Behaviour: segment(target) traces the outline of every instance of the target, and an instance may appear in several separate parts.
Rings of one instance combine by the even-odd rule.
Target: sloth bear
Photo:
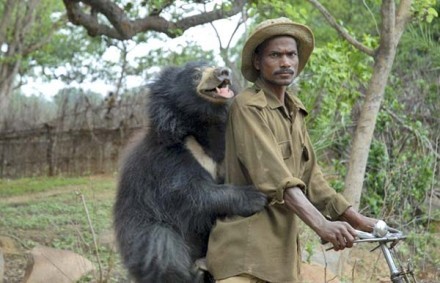
[[[223,179],[221,167],[224,156],[224,134],[229,102],[234,95],[230,88],[231,74],[229,69],[211,67],[204,63],[191,62],[182,67],[169,67],[164,69],[156,79],[149,84],[149,102],[147,106],[149,125],[147,132],[131,147],[122,162],[117,194],[114,210],[114,222],[117,244],[124,263],[132,277],[138,282],[155,283],[181,283],[210,282],[210,276],[195,268],[195,261],[205,256],[210,229],[217,217],[236,215],[248,216],[262,210],[267,201],[265,195],[250,186],[235,186],[222,183]]]

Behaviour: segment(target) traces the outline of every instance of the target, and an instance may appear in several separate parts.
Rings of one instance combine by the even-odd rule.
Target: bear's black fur
[[[266,203],[266,196],[250,186],[239,187],[221,183],[222,177],[219,169],[224,157],[224,135],[229,99],[223,96],[232,96],[226,86],[230,81],[230,71],[225,68],[214,68],[202,63],[189,63],[182,67],[170,67],[163,70],[158,77],[149,85],[150,95],[147,111],[150,124],[146,133],[128,152],[122,163],[116,202],[114,208],[114,222],[118,247],[123,260],[131,275],[137,282],[154,283],[191,283],[204,281],[194,267],[195,260],[205,256],[209,232],[216,218],[221,216],[236,215],[248,216],[262,209]]]

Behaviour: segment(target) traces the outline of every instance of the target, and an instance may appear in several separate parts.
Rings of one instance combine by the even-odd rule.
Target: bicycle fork
[[[392,248],[388,248],[387,243],[383,242],[381,244],[380,242],[380,247],[387,263],[390,271],[390,278],[393,283],[410,283],[409,278],[408,280],[407,274],[410,274],[412,278],[413,282],[417,282],[414,277],[412,271],[410,267],[408,267],[408,270],[405,270],[401,267],[397,267],[396,263],[392,254],[390,250]]]

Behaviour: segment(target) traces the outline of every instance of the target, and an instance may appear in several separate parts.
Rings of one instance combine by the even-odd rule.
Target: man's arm
[[[329,221],[314,207],[306,197],[300,188],[296,187],[285,189],[284,195],[284,199],[287,206],[295,213],[313,230],[324,240],[332,243],[335,250],[341,250],[347,247],[349,248],[353,246],[353,242],[355,239],[356,233],[355,229],[346,222],[342,221]],[[347,217],[351,219],[352,215],[349,213]]]
[[[329,221],[314,207],[306,197],[300,188],[296,187],[285,189],[284,198],[285,202],[289,208],[293,211],[313,230],[324,240],[332,243],[336,251],[337,250],[341,250],[347,247],[352,247],[356,236],[356,229],[367,232],[372,232],[377,220],[372,218],[367,217],[359,213],[350,206],[338,219],[342,221]]]
[[[347,222],[355,229],[367,232],[372,232],[375,225],[377,221],[377,219],[370,218],[363,215],[358,212],[351,207],[349,207],[339,218],[339,220]]]

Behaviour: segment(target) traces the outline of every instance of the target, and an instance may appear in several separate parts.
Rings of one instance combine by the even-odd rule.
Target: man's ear
[[[258,55],[259,54],[254,54],[252,59],[253,65],[254,68],[259,71],[260,69],[260,59]]]

